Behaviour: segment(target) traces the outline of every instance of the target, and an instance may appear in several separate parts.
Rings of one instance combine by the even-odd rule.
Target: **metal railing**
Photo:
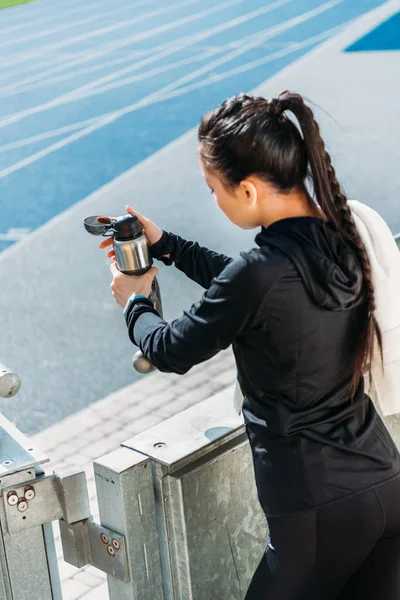
[[[43,467],[49,460],[4,417],[0,415],[1,454],[0,477],[0,600],[62,600],[62,594],[51,522],[59,519],[64,559],[79,569],[88,563],[107,573],[110,600],[229,600],[242,600],[248,583],[264,549],[266,534],[266,521],[259,506],[254,482],[251,455],[242,419],[235,413],[232,402],[232,391],[228,390],[189,409],[123,443],[119,449],[95,461],[94,467],[101,524],[94,523],[91,514],[84,470],[71,466],[46,475]]]

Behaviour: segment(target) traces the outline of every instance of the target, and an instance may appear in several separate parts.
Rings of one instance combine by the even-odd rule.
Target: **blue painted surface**
[[[233,94],[250,90],[335,33],[335,28],[382,4],[385,0],[342,1],[337,4],[314,0],[290,0],[271,3],[264,0],[240,0],[216,3],[212,0],[172,1],[167,6],[154,0],[133,3],[127,0],[118,3],[118,9],[111,0],[84,7],[79,3],[45,1],[23,6],[0,15],[0,233],[5,233],[10,228],[36,228],[170,142],[198,123],[202,114]],[[85,121],[124,110],[112,123],[103,123],[90,132]],[[269,35],[245,49],[248,38],[269,29]],[[253,12],[268,7],[272,10],[246,19]],[[239,18],[243,21],[229,28],[224,27],[228,22]],[[0,241],[0,252],[13,241]],[[160,54],[168,49],[174,43],[175,49],[167,55]],[[135,108],[134,104],[145,99],[148,103]],[[52,135],[43,140],[29,137]],[[163,90],[167,86],[173,86],[173,93]],[[69,99],[67,94],[82,94]],[[318,9],[319,14],[305,14]],[[76,127],[69,132],[61,128]],[[175,48],[178,40],[183,47]],[[302,16],[298,23],[290,22]]]
[[[393,51],[400,50],[400,11],[386,21],[353,44],[346,49],[347,52],[372,51]]]

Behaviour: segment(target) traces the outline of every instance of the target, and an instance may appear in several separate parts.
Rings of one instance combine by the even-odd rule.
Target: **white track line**
[[[39,68],[44,66],[55,65],[49,69],[38,71],[32,75],[32,66],[25,65],[20,69],[13,69],[5,73],[0,73],[0,82],[27,72],[31,74],[23,79],[19,78],[6,86],[1,86],[0,90],[7,89],[8,90],[17,89],[27,83],[31,83],[40,82],[48,78],[48,76],[64,71],[77,65],[92,61],[100,55],[97,51],[95,57],[85,53],[86,57],[81,60],[77,60],[71,61],[71,54],[63,54],[43,63],[38,63],[34,66]],[[150,48],[149,49],[137,50],[125,55],[121,60],[127,56],[139,56],[148,55],[152,53],[154,49]],[[100,56],[113,53],[112,50],[105,52],[101,52]],[[96,63],[95,67],[88,67],[88,69],[93,68],[94,72],[99,65]]]
[[[149,65],[159,59],[172,54],[209,37],[222,30],[240,24],[245,20],[259,16],[268,12],[293,0],[278,0],[272,4],[240,18],[235,19],[229,22],[196,35],[185,36],[186,43],[176,46],[176,41],[170,42],[166,51],[138,62],[130,67],[124,69],[117,72],[120,76],[122,72],[130,72]],[[13,114],[7,115],[2,119],[0,119],[0,128],[6,126],[23,118],[54,107],[79,98],[77,96],[99,84],[109,80],[110,75],[106,78],[102,78],[60,96],[44,104],[21,111]],[[236,4],[244,0],[234,0]],[[117,74],[113,73],[113,77]]]
[[[115,41],[99,45],[99,49],[94,50],[92,49],[71,53],[67,59],[74,58],[71,62],[64,63],[46,71],[38,73],[28,78],[32,81],[36,81],[39,75],[45,77],[49,75],[63,70],[67,68],[93,60],[93,59],[102,57],[115,51],[143,40],[157,35],[164,32],[192,21],[198,20],[209,14],[222,10],[228,5],[235,5],[243,2],[246,0],[236,0],[231,3],[226,3],[211,9],[207,9],[201,13],[197,13],[194,17],[184,22],[179,21],[170,23],[149,31],[145,35],[138,34]],[[245,15],[229,21],[238,23],[244,22],[256,16],[266,8],[253,11]],[[0,76],[0,80],[28,70],[32,67],[25,66],[21,69],[12,69]],[[156,50],[169,47],[179,42],[179,38],[170,42],[162,44],[156,48]],[[46,66],[60,60],[60,58],[45,61],[39,66]],[[3,66],[6,69],[8,65]],[[185,36],[185,39],[190,36]],[[18,85],[16,83],[11,85]]]
[[[81,96],[86,97],[86,92],[102,85],[110,82],[130,72],[137,70],[139,66],[147,66],[149,61],[154,62],[155,56],[154,56],[144,60],[142,65],[138,63],[123,68],[103,77],[88,83],[64,95],[64,97],[77,96],[80,98]],[[257,16],[265,15],[265,14],[293,1],[294,0],[277,0],[277,1],[257,11]],[[179,51],[193,45],[193,41],[195,38],[197,42],[211,36],[207,31],[194,36],[186,36],[186,45],[179,44],[178,47]],[[171,48],[160,54],[159,58],[163,58],[177,52],[177,48],[174,43]]]
[[[151,49],[144,51],[136,51],[127,53],[125,56],[98,64],[94,66],[79,69],[52,77],[46,77],[40,74],[12,84],[0,87],[0,98],[10,97],[18,94],[22,92],[27,92],[46,87],[55,83],[66,81],[70,79],[75,79],[83,75],[90,74],[107,69],[112,66],[129,63],[135,60],[142,58],[151,54],[155,54],[156,50]],[[60,71],[65,70],[65,67],[60,67]],[[33,78],[34,82],[30,84]],[[28,81],[27,85],[23,84]]]
[[[205,82],[198,82],[188,87],[179,89],[183,83],[187,82],[206,72],[204,67],[194,72],[191,76],[182,77],[157,91],[152,93],[135,103],[107,115],[97,123],[85,128],[46,148],[0,171],[0,178],[3,178],[72,143],[96,131],[126,115],[136,111],[141,108],[145,108],[155,103],[187,93],[187,91],[212,83],[217,79],[208,78]],[[297,51],[300,48],[315,44],[320,39],[322,34],[320,34],[300,43],[296,46],[274,53],[275,58]],[[260,60],[266,62],[273,59],[269,56],[247,64],[253,64],[261,65]],[[339,1],[326,3],[332,7],[342,2],[344,0],[337,0]],[[215,68],[212,62],[208,70]],[[232,57],[233,53],[230,53],[229,61]],[[232,69],[231,73],[238,69]],[[239,69],[244,69],[242,65]],[[327,36],[326,31],[323,35]],[[315,10],[307,13],[315,12]]]
[[[0,35],[9,32],[19,31],[27,28],[60,19],[69,19],[72,14],[91,11],[92,9],[98,11],[99,7],[105,4],[109,5],[113,3],[108,0],[103,1],[105,2],[96,2],[82,6],[81,0],[76,3],[80,7],[70,11],[70,4],[68,4],[68,10],[61,13],[60,12],[56,12],[43,18],[33,19],[10,27],[0,28]],[[131,3],[128,8],[133,9],[137,7],[149,5],[157,2],[160,0],[142,0],[136,3]],[[125,10],[125,7],[120,7],[124,10]],[[20,20],[20,16],[19,18],[15,20]]]
[[[213,14],[231,6],[244,2],[246,0],[230,0],[216,6],[166,24],[123,39],[116,41],[107,43],[103,45],[104,50],[96,51],[90,50],[82,51],[77,53],[78,58],[78,62],[83,62],[93,58],[102,56],[113,51],[143,40],[153,37],[170,30],[183,26],[201,19],[206,16]],[[32,53],[21,57],[13,63],[7,58],[6,68],[14,64],[18,64],[26,60],[32,60]]]
[[[189,81],[204,73],[208,72],[225,63],[241,55],[288,30],[292,29],[343,2],[345,0],[330,0],[319,7],[288,20],[281,24],[273,26],[255,34],[246,37],[247,42],[242,44],[231,52],[195,71],[186,76],[186,80]],[[146,72],[99,87],[90,86],[86,92],[78,94],[80,99],[94,96],[147,78],[149,72]],[[175,66],[176,62],[153,70],[153,74],[159,74],[165,72],[170,69],[171,65]],[[183,61],[177,61],[183,64],[188,64],[187,60]]]
[[[48,79],[50,75],[61,72],[71,67],[88,62],[111,53],[115,50],[142,40],[142,35],[138,40],[138,35],[130,36],[112,44],[109,43],[95,51],[92,50],[83,52],[77,54],[78,58],[71,61],[35,74],[29,77],[9,85],[0,89],[3,91],[7,91],[15,89],[24,84]],[[244,23],[272,9],[268,7],[250,12],[243,16],[232,19],[220,25],[207,29],[202,34],[187,35],[149,49],[145,54],[152,54],[159,51],[173,47],[177,49],[180,44],[183,49],[188,45],[184,43],[195,39],[199,40],[206,39],[217,33]],[[106,63],[107,66],[118,63],[125,60],[125,57]],[[275,2],[272,6],[283,5],[294,0],[283,0],[279,3]],[[94,70],[86,72],[94,72],[99,69],[99,65],[88,68]],[[234,4],[245,2],[245,0],[235,0]],[[219,9],[225,9],[225,5],[220,5]],[[156,31],[156,35],[160,32]],[[203,14],[201,16],[208,16]],[[150,35],[145,37],[151,37]]]
[[[265,41],[265,34],[270,32],[270,28],[254,33],[219,47],[207,49],[195,57],[191,57],[160,67],[154,69],[130,79],[129,84],[133,80],[149,78],[187,64],[191,64],[212,56],[216,54],[220,54],[228,50],[242,47],[246,42],[250,41],[257,40],[261,43]],[[91,125],[92,123],[110,115],[112,111],[100,117],[94,117],[90,119],[52,130],[0,146],[0,153],[21,147],[59,135],[80,129],[87,125]],[[117,83],[125,85],[128,81],[124,80]],[[292,42],[291,44],[284,44],[285,48],[289,46],[295,46]]]
[[[190,57],[146,72],[138,76],[143,79],[152,77],[156,75],[186,64],[193,64],[198,61],[212,56],[216,54],[220,54],[232,48],[242,47],[244,43],[258,39],[262,42],[265,38],[265,33],[271,30],[267,29],[260,32],[249,35],[219,47],[209,49],[194,57]],[[0,146],[0,153],[6,151],[24,146],[65,133],[79,129],[91,124],[101,118],[108,117],[112,112],[77,123],[52,130]]]
[[[16,19],[9,19],[8,22],[11,23],[14,21],[19,21],[18,25],[13,25],[2,28],[0,28],[0,34],[4,34],[6,32],[12,32],[21,30],[25,28],[42,24],[58,18],[60,18],[60,14],[55,11],[54,13],[51,13],[44,17],[39,18],[21,22],[21,15],[15,15]],[[69,10],[68,13],[62,13],[61,16],[68,17],[72,14],[89,10],[105,3],[109,3],[109,0],[105,0],[105,2],[93,3],[82,7],[82,5],[79,1],[72,5],[72,10]],[[73,9],[73,5],[79,4],[79,8]],[[43,3],[42,6],[43,9]]]
[[[13,38],[0,44],[0,48],[3,48],[20,44],[24,42],[29,42],[36,39],[51,35],[76,27],[87,24],[115,15],[120,16],[121,12],[125,10],[132,10],[131,6],[126,6],[118,9],[101,13],[75,21],[69,22],[68,23],[32,34],[29,34],[24,37],[17,38]]]
[[[54,137],[81,129],[98,121],[104,119],[104,114],[100,117],[96,117],[55,129],[39,134],[8,143],[0,147],[0,153],[2,153],[19,148]]]
[[[77,43],[123,29],[133,24],[141,22],[162,14],[166,14],[174,10],[183,6],[187,6],[198,2],[201,0],[186,0],[180,2],[125,20],[121,22],[94,30],[87,33],[68,38],[56,43],[45,44],[34,49],[30,49],[19,53],[9,54],[5,54],[3,57],[9,67],[27,60],[32,60],[32,56],[39,56],[49,52],[70,46]]]
[[[203,80],[175,90],[163,97],[162,101],[168,100],[215,83],[239,74],[248,72],[247,71],[269,63],[277,59],[291,54],[299,50],[313,45],[328,39],[332,36],[341,31],[346,26],[355,21],[355,19],[351,19],[343,24],[316,35],[301,42],[294,42],[290,44],[285,48],[279,50],[263,58],[257,59],[223,72],[211,75]]]

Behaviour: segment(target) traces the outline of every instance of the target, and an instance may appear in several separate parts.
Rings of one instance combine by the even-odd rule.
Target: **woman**
[[[243,414],[252,451],[259,500],[268,520],[270,535],[268,547],[251,582],[245,600],[394,600],[400,597],[400,463],[398,450],[364,390],[363,373],[372,357],[374,338],[381,345],[380,328],[374,316],[374,292],[369,261],[312,113],[300,95],[285,92],[272,101],[245,95],[232,98],[203,118],[199,130],[201,169],[219,207],[233,223],[244,229],[262,227],[255,239],[257,246],[234,260],[159,229],[139,214],[154,255],[168,265],[172,263],[207,290],[200,301],[170,324],[161,319],[147,298],[156,269],[139,278],[126,277],[112,264],[112,294],[124,310],[130,338],[160,371],[182,373],[232,344],[237,364],[239,383],[244,395]],[[312,184],[314,201],[306,186],[308,177]],[[290,112],[297,120],[299,127],[288,117]]]

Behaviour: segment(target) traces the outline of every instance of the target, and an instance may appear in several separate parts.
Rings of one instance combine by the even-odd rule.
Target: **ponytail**
[[[363,283],[367,298],[367,305],[366,314],[367,322],[361,334],[358,346],[355,364],[355,369],[351,387],[352,397],[355,394],[363,371],[369,366],[370,378],[371,374],[370,368],[376,339],[381,356],[383,359],[382,336],[381,330],[375,316],[375,294],[372,280],[371,265],[364,245],[359,234],[345,195],[341,188],[329,154],[322,139],[319,126],[314,117],[312,110],[305,104],[303,99],[300,95],[286,91],[270,102],[270,110],[278,117],[286,111],[292,111],[300,126],[311,170],[311,177],[316,201],[327,218],[334,224],[344,240],[353,251],[358,259],[363,275]]]

